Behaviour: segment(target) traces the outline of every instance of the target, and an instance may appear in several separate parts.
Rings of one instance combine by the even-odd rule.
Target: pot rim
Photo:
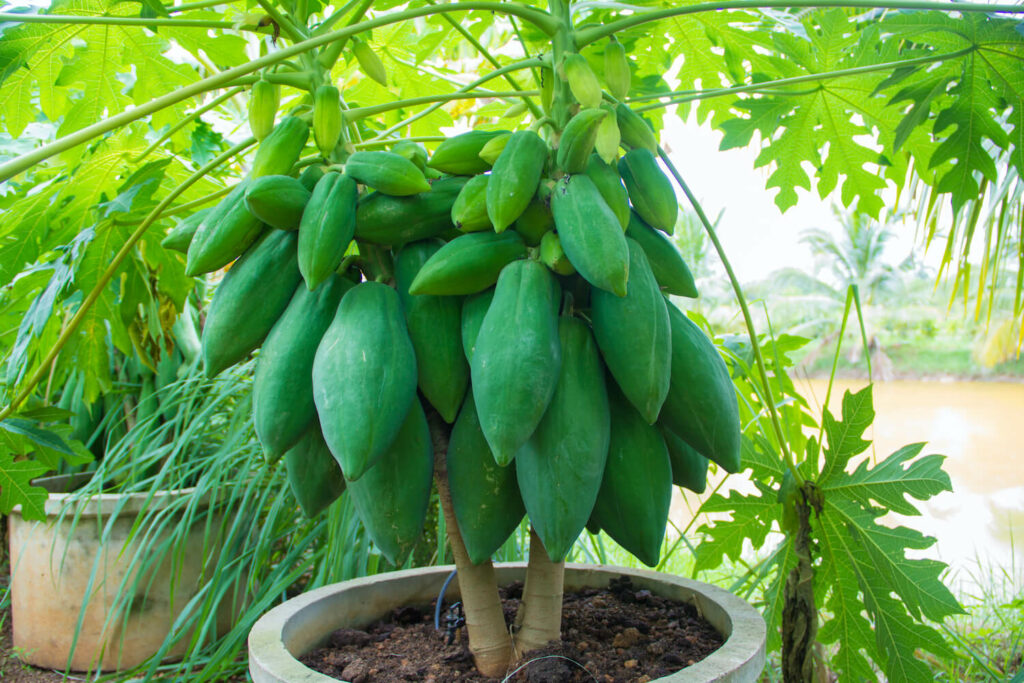
[[[101,493],[85,494],[76,490],[67,493],[68,488],[75,489],[91,480],[95,472],[46,476],[32,480],[32,484],[46,489],[49,492],[43,508],[48,519],[71,515],[89,518],[116,515],[137,514],[146,511],[154,511],[168,508],[180,499],[192,496],[197,489],[193,487],[153,491],[142,491],[126,493]],[[12,507],[11,516],[21,518],[22,505]],[[198,504],[203,507],[208,504],[208,500],[201,500]]]
[[[672,585],[692,594],[694,603],[703,616],[702,606],[716,605],[726,614],[729,634],[723,646],[704,659],[673,674],[655,680],[659,682],[708,681],[754,681],[765,665],[766,625],[759,612],[744,600],[719,587],[685,578],[655,571],[615,566],[571,563],[565,565],[567,577],[569,573],[590,574],[612,577],[628,576],[645,584],[656,583]],[[290,599],[270,610],[257,620],[250,632],[248,642],[250,672],[256,682],[299,683],[337,683],[337,679],[332,678],[304,666],[286,647],[283,638],[286,631],[301,629],[307,633],[312,629],[306,624],[297,624],[305,612],[315,611],[317,604],[344,592],[377,583],[398,582],[412,578],[426,578],[435,573],[441,581],[455,569],[452,565],[398,571],[354,579],[321,587]],[[502,569],[525,570],[526,562],[495,564],[500,576]],[[320,633],[318,637],[325,638],[329,633]]]

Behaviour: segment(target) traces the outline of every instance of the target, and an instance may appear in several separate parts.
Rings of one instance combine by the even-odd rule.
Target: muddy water
[[[948,562],[957,574],[969,574],[977,569],[979,561],[1001,567],[1024,566],[1024,384],[992,382],[901,381],[877,382],[874,389],[875,423],[865,437],[873,441],[874,455],[879,461],[907,443],[928,442],[922,454],[939,453],[947,456],[944,465],[954,488],[918,505],[922,517],[887,516],[883,523],[907,525],[937,539],[936,546],[915,554]],[[819,416],[828,382],[822,380],[804,380],[797,385]],[[683,527],[689,522],[698,500],[690,496],[674,502],[673,521]],[[837,414],[843,390],[863,388],[865,381],[838,381],[831,400],[832,412]],[[746,489],[741,481],[736,488]]]

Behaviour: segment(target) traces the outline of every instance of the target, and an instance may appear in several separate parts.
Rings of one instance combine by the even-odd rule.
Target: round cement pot
[[[334,679],[303,666],[296,658],[318,647],[334,631],[340,628],[362,628],[387,615],[392,609],[405,605],[427,606],[436,598],[452,566],[399,571],[330,585],[293,598],[274,608],[258,620],[248,636],[249,670],[254,683],[337,683]],[[605,588],[613,578],[628,576],[635,586],[661,596],[695,604],[700,614],[726,638],[724,645],[705,659],[674,674],[655,680],[663,682],[723,682],[736,683],[756,681],[765,664],[766,627],[761,615],[747,603],[725,590],[706,584],[657,572],[605,566],[574,564],[565,568],[565,591],[586,587]],[[501,586],[525,578],[525,563],[496,566],[497,579]],[[445,600],[457,600],[457,580],[448,589]]]
[[[156,549],[167,544],[169,528],[177,526],[172,519],[159,530],[137,528],[134,540],[128,537],[140,514],[169,508],[176,500],[193,495],[193,489],[127,494],[99,494],[79,499],[71,492],[88,481],[91,474],[46,477],[33,482],[51,492],[45,506],[46,522],[26,521],[17,506],[9,517],[13,644],[22,660],[40,667],[81,671],[126,669],[137,665],[158,652],[170,631],[175,618],[198,591],[204,563],[210,564],[218,555],[217,543],[205,538],[206,503],[201,501],[195,522],[182,545],[165,554],[165,560],[136,582],[139,559],[135,557],[140,538],[149,535],[148,547]],[[169,651],[166,660],[181,659],[189,639],[183,637]],[[225,632],[231,625],[231,612],[225,609],[218,616],[218,627]],[[116,598],[127,576],[130,595]],[[116,518],[106,540],[102,536],[115,511]],[[130,605],[128,616],[115,612],[118,605]],[[76,628],[79,635],[71,653]]]

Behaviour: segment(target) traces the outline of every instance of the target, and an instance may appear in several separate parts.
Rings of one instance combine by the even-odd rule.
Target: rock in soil
[[[597,681],[601,683],[644,683],[669,675],[701,660],[722,646],[723,639],[711,625],[698,616],[694,606],[662,598],[644,590],[637,590],[626,577],[613,581],[607,589],[586,589],[564,595],[562,619],[562,640],[527,655],[509,680],[530,683],[549,683]],[[443,623],[440,631],[434,631],[433,606],[422,609],[403,607],[363,631],[343,629],[332,634],[325,646],[300,658],[305,665],[324,674],[354,683],[395,683],[409,681],[455,681],[477,683],[502,680],[483,677],[475,670],[463,627],[453,633],[453,642],[448,643]],[[519,583],[502,590],[502,599],[507,623],[512,623],[522,587]]]

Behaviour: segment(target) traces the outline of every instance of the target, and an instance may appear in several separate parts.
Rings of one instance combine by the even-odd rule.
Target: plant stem
[[[938,55],[929,55],[911,59],[877,64],[774,80],[745,85],[701,91],[681,91],[630,98],[629,103],[653,100],[668,97],[667,101],[633,108],[639,112],[676,104],[780,87],[868,73],[901,67],[940,62],[961,57],[975,51],[974,45],[954,52]]]
[[[693,207],[697,215],[714,246],[724,266],[742,312],[765,393],[765,406],[769,412],[777,441],[782,452],[784,462],[791,471],[798,485],[802,485],[805,479],[797,467],[793,455],[789,450],[775,405],[773,394],[751,314],[741,287],[729,260],[713,226],[707,217],[702,207],[664,150],[659,147],[659,155]]]
[[[90,16],[39,14],[27,14],[7,12],[0,12],[0,22],[23,23],[74,24],[125,26],[136,26],[156,29],[160,27],[195,28],[200,28],[234,30],[246,30],[256,32],[267,32],[264,29],[237,27],[231,22],[191,19],[155,18],[111,16]]]
[[[486,676],[499,677],[508,671],[512,655],[512,641],[507,632],[493,565],[490,559],[476,566],[470,561],[459,529],[452,502],[447,470],[447,451],[451,427],[443,422],[436,410],[428,409],[428,418],[435,459],[434,474],[441,508],[458,575],[458,581],[465,615],[470,650],[479,671]]]
[[[175,13],[212,7],[229,4],[240,0],[198,0],[200,1],[165,7],[168,13]]]
[[[517,15],[537,25],[542,30],[553,27],[551,17],[542,11],[520,5],[495,2],[491,0],[468,0],[449,4],[415,8],[359,23],[299,42],[275,52],[201,80],[87,127],[38,148],[0,165],[0,182],[7,180],[37,163],[115,129],[201,93],[231,84],[236,79],[336,40],[378,27],[436,13],[479,9]],[[16,20],[35,15],[6,14]],[[156,20],[144,19],[149,23]],[[6,15],[0,14],[0,21]],[[81,17],[70,17],[74,20]]]
[[[637,13],[603,25],[587,27],[576,32],[577,47],[582,47],[620,31],[663,19],[693,14],[734,9],[752,9],[827,8],[928,10],[996,13],[1024,14],[1024,5],[994,4],[967,2],[948,2],[931,0],[742,0],[716,0],[654,11]]]
[[[500,68],[500,64],[497,60],[476,38],[471,32],[449,15],[445,14],[443,18],[457,31],[477,50],[479,54],[496,68]],[[523,93],[521,98],[529,109],[534,119],[542,118],[543,114],[538,106],[528,97],[528,93]],[[511,74],[507,73],[502,75],[513,89],[521,92],[522,88]],[[434,4],[433,0],[428,0],[430,4]]]
[[[291,20],[279,12],[269,0],[257,0],[258,4],[285,33],[295,42],[299,42],[303,40],[307,37]]]
[[[353,146],[358,149],[361,149],[387,146],[395,143],[397,140],[388,138],[389,139],[375,139],[370,141],[353,143]],[[448,138],[444,136],[414,136],[401,138],[404,140],[414,142],[442,142]]]
[[[354,7],[361,0],[352,0],[328,17],[315,28],[312,35],[320,35],[325,33]],[[349,25],[356,23],[362,17],[372,4],[372,0],[363,0],[360,9],[356,11],[350,19]]]
[[[238,86],[230,89],[210,102],[187,115],[180,121],[173,126],[157,140],[151,144],[148,148],[137,156],[131,159],[129,163],[137,163],[147,156],[182,128],[204,114],[240,92],[244,91],[244,87]]]
[[[555,563],[551,561],[541,539],[531,527],[529,559],[523,593],[516,619],[520,627],[515,637],[515,651],[518,659],[524,654],[560,639],[561,614],[564,580],[564,561]]]
[[[42,380],[46,375],[49,365],[74,334],[90,309],[101,295],[125,260],[148,229],[174,200],[201,178],[234,156],[244,151],[256,142],[255,138],[250,138],[235,145],[200,168],[170,192],[166,198],[153,208],[139,226],[128,238],[103,272],[94,286],[84,299],[76,312],[42,360],[39,367],[26,382],[21,390],[6,408],[0,410],[0,421],[12,414]]]
[[[407,107],[438,102],[442,103],[464,99],[492,98],[496,99],[518,97],[524,95],[539,94],[539,91],[518,91],[460,92],[426,96],[364,107],[358,107],[347,110],[345,114],[347,119],[356,120]]]

